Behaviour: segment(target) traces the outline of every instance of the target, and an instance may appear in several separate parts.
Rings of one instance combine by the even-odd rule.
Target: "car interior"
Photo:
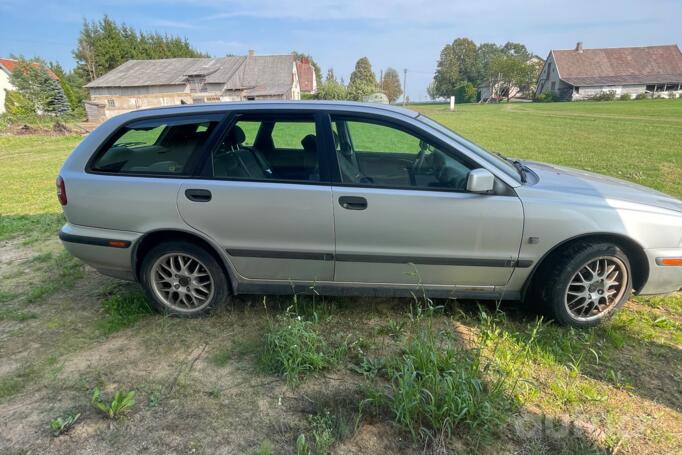
[[[467,177],[471,168],[449,154],[411,134],[392,127],[366,122],[338,119],[333,122],[333,132],[341,177],[344,183],[359,184],[367,183],[377,186],[398,187],[465,189]]]
[[[337,118],[332,121],[333,138],[342,183],[404,188],[441,188],[464,190],[470,167],[450,154],[409,133],[393,127],[370,122]],[[320,181],[318,146],[314,120],[308,118],[279,120],[270,118],[254,119],[244,118],[233,125],[212,155],[211,166],[212,175],[216,177],[262,180],[304,181],[313,182]],[[139,173],[182,174],[190,156],[201,148],[217,124],[217,121],[170,124],[145,124],[126,127],[105,153],[99,157],[93,168],[100,171]]]
[[[387,148],[364,150],[354,146],[352,128],[347,120],[336,120],[333,124],[333,135],[338,165],[343,183],[393,187],[445,188],[461,190],[466,189],[466,180],[471,167],[424,141],[401,131],[397,133],[407,136],[408,140],[397,141],[397,146],[389,141]],[[254,122],[238,122],[231,129],[213,157],[213,176],[226,177],[304,181],[320,181],[316,134],[302,134],[294,125],[298,122],[268,120],[258,122],[256,126],[249,124]],[[277,128],[284,130],[288,140],[286,146],[280,146],[273,137]],[[247,140],[245,130],[250,130],[253,137]],[[381,135],[384,131],[368,132]]]
[[[304,122],[268,120],[256,122],[251,121],[239,122],[232,127],[219,147],[213,154],[213,176],[218,177],[249,178],[259,180],[265,179],[303,181],[319,181],[319,165],[316,135],[308,132],[314,130],[314,122],[310,121]],[[248,139],[245,130],[250,131],[254,137]],[[278,128],[277,141],[272,133]]]
[[[129,126],[123,129],[121,133],[108,150],[97,159],[93,169],[108,172],[164,174],[183,174],[187,163],[192,154],[201,148],[218,122],[205,122],[199,123],[193,122],[170,125],[140,126]]]

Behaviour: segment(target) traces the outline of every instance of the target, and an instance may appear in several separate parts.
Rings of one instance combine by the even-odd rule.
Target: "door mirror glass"
[[[480,168],[469,171],[467,182],[467,191],[475,193],[487,193],[493,191],[495,179],[494,175],[490,171]]]

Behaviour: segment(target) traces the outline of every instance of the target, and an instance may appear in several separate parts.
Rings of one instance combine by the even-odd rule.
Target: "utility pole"
[[[407,68],[404,68],[403,87],[403,106],[407,105],[406,104],[406,96],[407,98],[406,89],[406,84],[407,72]]]
[[[384,91],[383,76],[383,69],[381,69],[380,72],[380,87],[382,92]]]

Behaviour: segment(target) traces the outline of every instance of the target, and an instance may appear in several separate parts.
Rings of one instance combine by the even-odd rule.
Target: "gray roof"
[[[677,45],[661,45],[663,46],[569,50],[553,50],[552,52],[559,75],[562,80],[574,86],[674,83],[682,82],[682,53]]]
[[[250,94],[258,95],[269,94],[280,94],[290,90],[293,82],[292,77],[294,57],[290,54],[285,55],[243,56],[234,56],[218,58],[181,58],[150,60],[130,60],[86,85],[87,88],[102,87],[132,87],[174,85],[186,85],[190,76],[204,76],[207,84],[225,84],[224,90],[248,90]]]

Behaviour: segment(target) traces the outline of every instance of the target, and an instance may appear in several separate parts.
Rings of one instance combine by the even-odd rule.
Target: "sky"
[[[571,49],[581,40],[586,48],[670,44],[682,43],[682,0],[573,0],[569,2],[502,0],[254,0],[0,0],[0,58],[13,54],[60,62],[67,70],[75,66],[72,55],[83,20],[99,19],[105,13],[115,20],[145,31],[157,31],[187,37],[194,47],[211,55],[244,54],[251,48],[258,54],[288,53],[294,50],[312,55],[325,72],[330,67],[347,82],[357,59],[364,56],[369,58],[377,75],[382,68],[395,67],[402,74],[407,68],[407,94],[412,101],[426,100],[426,87],[432,79],[441,48],[458,37],[467,37],[477,42],[522,42],[532,52],[544,58],[551,49]]]

